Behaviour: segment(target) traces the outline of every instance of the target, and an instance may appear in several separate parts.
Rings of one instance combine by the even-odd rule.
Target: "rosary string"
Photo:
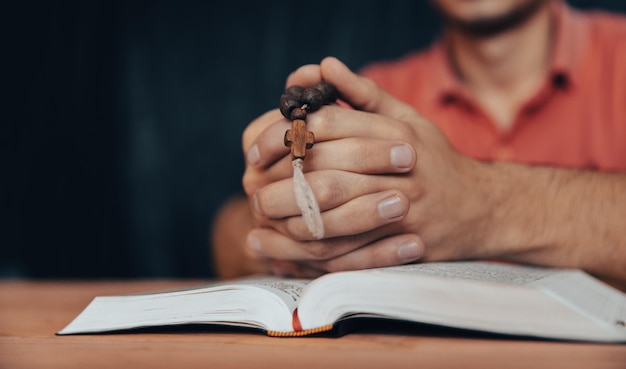
[[[280,112],[288,119],[292,120],[292,129],[286,131],[284,137],[284,144],[291,149],[292,166],[294,171],[293,182],[296,201],[309,231],[316,240],[324,237],[324,228],[319,205],[310,186],[303,175],[303,164],[306,154],[306,150],[313,147],[315,140],[313,132],[306,131],[306,116],[308,112],[316,111],[323,105],[337,101],[337,92],[334,86],[324,81],[312,87],[306,88],[298,86],[292,86],[286,89],[280,100]]]
[[[297,159],[292,161],[292,163],[294,174],[293,182],[296,200],[298,206],[309,231],[315,239],[321,239],[324,235],[324,227],[319,206],[314,194],[310,186],[304,177],[302,167],[303,159]]]

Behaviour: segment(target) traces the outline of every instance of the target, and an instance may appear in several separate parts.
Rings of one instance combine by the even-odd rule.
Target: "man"
[[[423,260],[494,259],[548,266],[581,268],[622,288],[626,287],[626,106],[626,21],[613,15],[578,13],[557,0],[473,0],[434,0],[445,21],[445,30],[440,40],[430,49],[395,62],[374,64],[357,77],[335,58],[327,58],[319,65],[304,66],[288,77],[287,85],[311,85],[323,79],[337,86],[342,100],[353,109],[329,105],[310,115],[307,126],[317,139],[304,164],[308,179],[319,202],[326,233],[323,240],[312,240],[292,196],[291,167],[281,136],[290,125],[276,110],[265,114],[249,125],[242,140],[248,163],[243,183],[249,199],[229,202],[215,224],[214,243],[218,269],[226,277],[269,269],[279,274],[311,276],[330,271],[387,266]]]

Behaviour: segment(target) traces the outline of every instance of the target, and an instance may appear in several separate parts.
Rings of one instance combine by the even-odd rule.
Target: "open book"
[[[626,295],[581,271],[536,268],[491,262],[446,262],[417,264],[386,268],[334,273],[311,280],[258,277],[223,282],[182,290],[134,295],[96,297],[73,321],[57,334],[72,334],[116,331],[144,327],[186,324],[221,324],[260,328],[272,336],[300,336],[332,330],[339,322],[360,317],[377,317],[502,334],[562,340],[608,342],[626,342]]]

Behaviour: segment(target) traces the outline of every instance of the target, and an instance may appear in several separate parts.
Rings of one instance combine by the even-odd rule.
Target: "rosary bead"
[[[306,120],[307,110],[302,108],[296,108],[292,110],[291,115],[290,117],[292,121],[295,120]]]
[[[301,102],[307,105],[307,109],[310,111],[315,111],[319,109],[323,104],[323,98],[322,93],[318,90],[314,88],[306,88],[302,93]]]
[[[335,102],[337,100],[338,96],[337,92],[334,86],[325,81],[322,81],[314,86],[313,88],[314,88],[322,93],[323,101],[323,105],[324,105]]]
[[[309,88],[305,88],[296,85],[286,88],[284,93],[281,95],[279,109],[284,117],[292,120],[297,119],[306,120],[306,112],[316,111],[323,105],[335,102],[338,96],[335,87],[327,82],[323,81]],[[295,112],[295,110],[304,107],[301,111]]]
[[[280,102],[280,106],[279,108],[283,116],[288,119],[291,119],[291,114],[293,110],[302,106],[302,103],[291,95],[286,93],[281,96]]]
[[[286,87],[285,94],[286,94],[290,95],[296,99],[297,100],[299,100],[302,93],[304,89],[303,87],[296,85],[294,85],[287,88]]]

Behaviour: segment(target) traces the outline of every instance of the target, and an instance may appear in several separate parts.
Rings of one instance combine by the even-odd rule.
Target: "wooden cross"
[[[292,129],[286,131],[284,137],[284,145],[291,148],[291,155],[292,161],[298,159],[304,159],[306,155],[306,149],[309,149],[313,147],[315,140],[313,132],[306,131],[306,125],[305,120],[299,119],[294,119],[292,122]]]

